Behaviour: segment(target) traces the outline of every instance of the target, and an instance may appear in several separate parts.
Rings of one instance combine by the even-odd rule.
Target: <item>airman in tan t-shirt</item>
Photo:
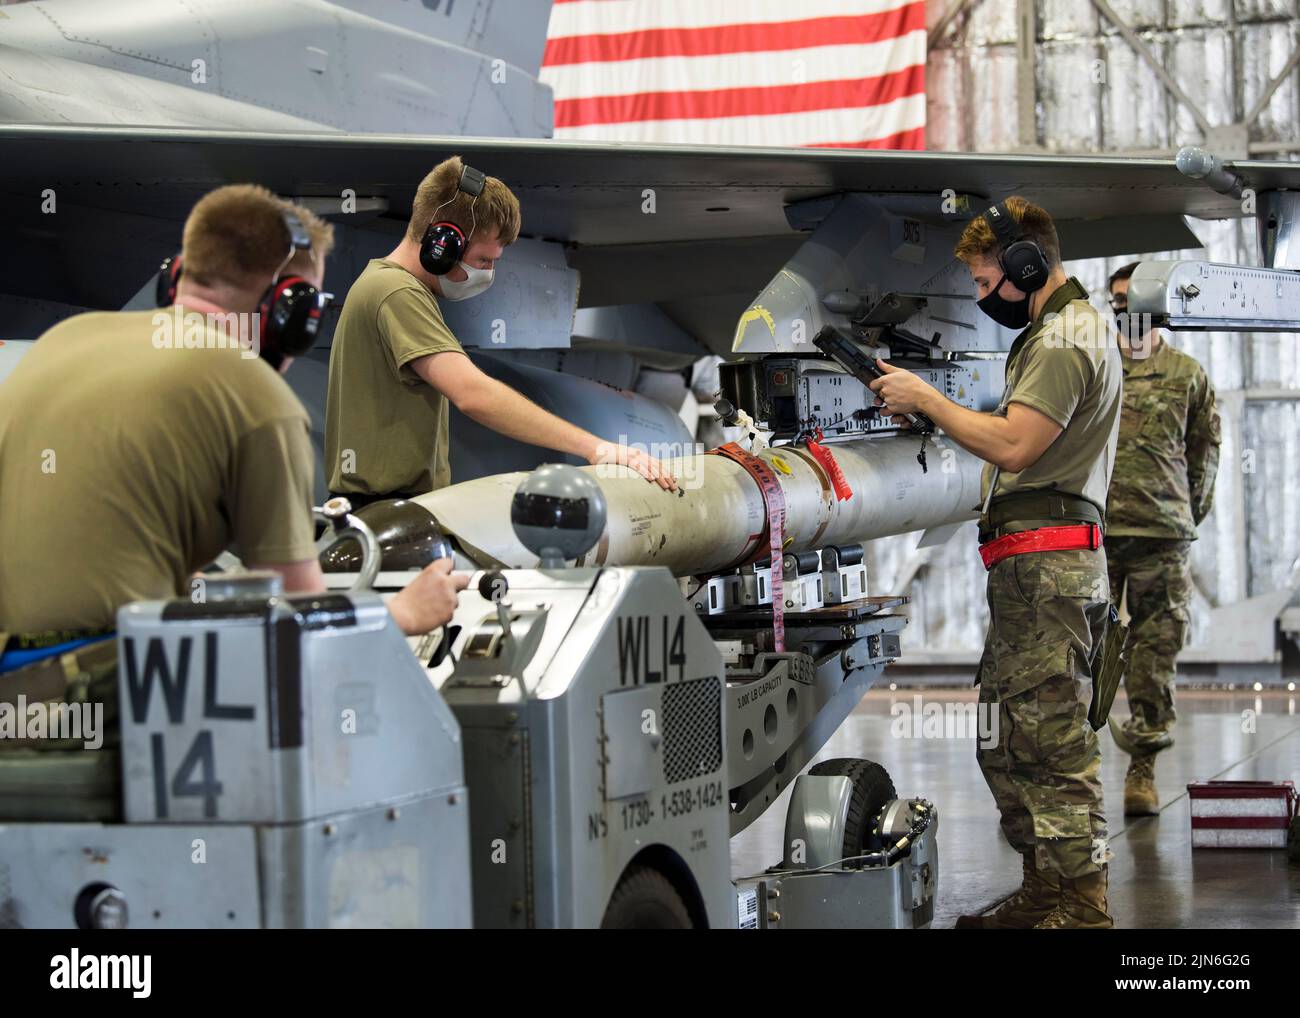
[[[246,563],[283,563],[315,558],[311,510],[313,457],[307,413],[282,378],[263,359],[219,341],[213,330],[202,347],[155,346],[154,312],[78,314],[43,335],[0,388],[0,619],[8,632],[109,628],[122,603],[187,594],[189,577],[231,544]]]

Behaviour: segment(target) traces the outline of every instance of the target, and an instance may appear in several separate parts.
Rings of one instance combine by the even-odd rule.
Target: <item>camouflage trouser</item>
[[[1175,659],[1187,637],[1191,589],[1189,540],[1148,537],[1115,537],[1106,542],[1111,593],[1117,604],[1127,581],[1127,609],[1130,620],[1127,669],[1124,682],[1132,716],[1123,725],[1125,734],[1139,748],[1158,748],[1175,724]]]
[[[1072,879],[1098,870],[1105,859],[1106,829],[1101,782],[1099,741],[1087,720],[1092,688],[1089,660],[1109,601],[1104,550],[1039,552],[1005,558],[989,571],[987,588],[991,620],[978,677],[981,704],[998,704],[996,747],[978,746],[977,760],[1000,811],[1003,833],[1018,852],[1035,852],[1036,865]]]
[[[5,715],[0,731],[0,820],[112,820],[121,814],[120,733],[118,705],[116,640],[110,637],[0,675],[0,714]],[[89,730],[81,730],[80,720],[88,716],[96,717],[97,740],[91,740]],[[26,719],[21,729],[14,723],[20,706]],[[91,741],[99,743],[97,748],[86,748]],[[42,715],[38,728],[35,715]]]

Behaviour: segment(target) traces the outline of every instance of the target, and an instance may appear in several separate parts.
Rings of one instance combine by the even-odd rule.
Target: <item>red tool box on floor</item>
[[[1192,846],[1209,848],[1286,848],[1289,828],[1297,811],[1297,793],[1293,782],[1241,781],[1208,781],[1187,784],[1191,805]]]

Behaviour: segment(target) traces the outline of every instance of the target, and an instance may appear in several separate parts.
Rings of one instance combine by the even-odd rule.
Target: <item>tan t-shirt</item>
[[[117,609],[130,601],[189,595],[191,574],[231,546],[248,563],[286,563],[315,558],[311,509],[313,466],[307,413],[281,377],[248,350],[214,348],[218,338],[198,317],[187,349],[175,330],[163,331],[153,317],[166,312],[88,313],[66,320],[44,334],[0,387],[0,629],[13,633],[113,627]]]
[[[405,268],[386,259],[373,259],[353,284],[336,327],[330,359],[326,424],[326,472],[330,491],[340,493],[358,492],[375,495],[424,493],[450,484],[448,449],[448,400],[419,376],[409,362],[432,353],[465,352],[445,323],[434,294]]]
[[[1047,489],[1084,497],[1104,512],[1116,452],[1121,406],[1122,365],[1115,332],[1087,300],[1087,293],[1073,276],[1050,296],[1039,317],[1015,341],[1008,356],[1002,415],[1008,402],[1018,402],[1042,412],[1064,430],[1033,465],[1017,473],[1000,471],[994,498],[1016,492]],[[988,464],[983,473],[982,496],[986,496],[994,468]]]

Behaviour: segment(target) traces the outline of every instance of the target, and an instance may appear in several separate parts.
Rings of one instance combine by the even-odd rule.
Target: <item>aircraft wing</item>
[[[13,296],[90,307],[119,307],[178,240],[178,225],[199,195],[220,184],[253,180],[287,196],[341,200],[345,193],[384,200],[386,211],[355,225],[398,234],[408,215],[416,185],[434,164],[452,153],[506,182],[522,199],[524,235],[566,243],[571,264],[581,272],[581,306],[655,302],[684,316],[735,315],[786,261],[805,236],[787,220],[787,206],[852,190],[887,196],[902,214],[939,221],[941,195],[970,196],[969,214],[985,203],[1017,192],[1046,206],[1058,222],[1065,258],[1138,253],[1198,246],[1181,217],[1240,218],[1241,203],[1179,173],[1172,160],[848,150],[696,147],[484,138],[228,131],[162,128],[19,125],[0,127],[0,222],[4,228],[2,291]],[[1248,162],[1233,167],[1253,189],[1300,188],[1300,163]]]

